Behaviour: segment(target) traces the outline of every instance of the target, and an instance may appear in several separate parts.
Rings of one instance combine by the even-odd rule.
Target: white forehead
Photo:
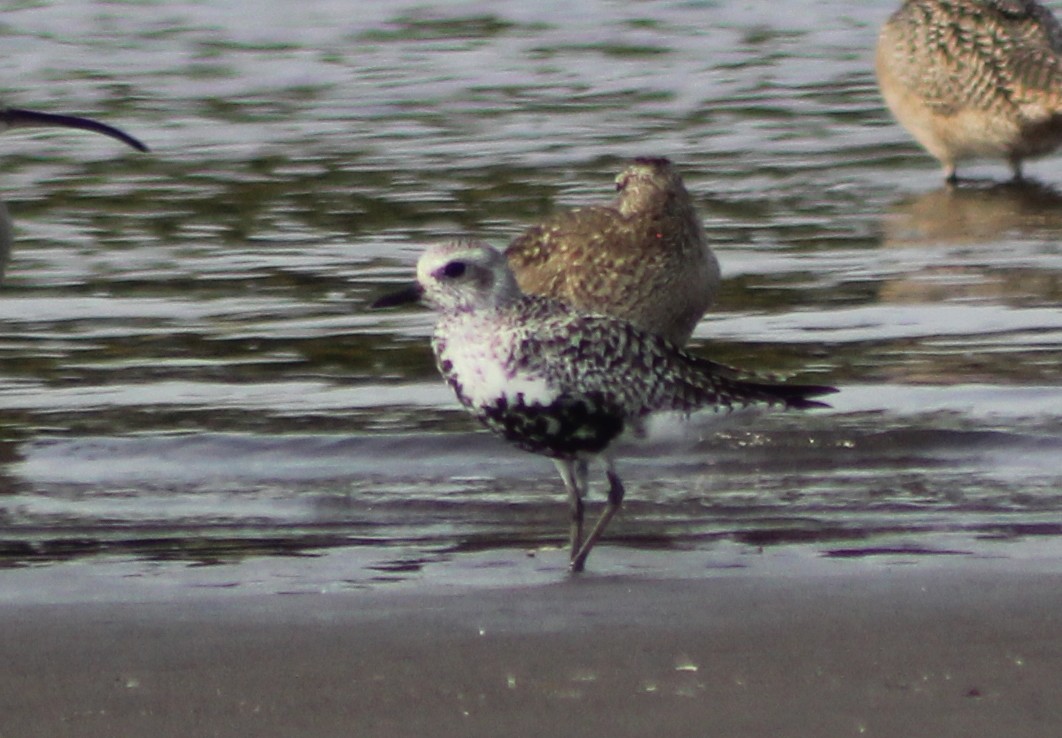
[[[490,267],[494,261],[500,260],[501,256],[498,251],[484,242],[466,241],[456,241],[437,244],[430,246],[419,259],[417,267],[417,280],[422,284],[427,284],[438,279],[435,275],[440,268],[453,261],[458,260]]]

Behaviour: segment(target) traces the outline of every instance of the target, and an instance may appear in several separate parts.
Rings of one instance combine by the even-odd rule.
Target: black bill
[[[412,284],[403,289],[381,297],[374,301],[370,306],[371,309],[378,309],[391,307],[418,302],[422,298],[423,291],[419,284]]]
[[[71,128],[95,132],[108,136],[124,143],[135,149],[144,152],[148,151],[148,147],[139,140],[116,128],[89,118],[73,116],[52,114],[16,108],[0,109],[0,122],[8,128],[49,127]]]

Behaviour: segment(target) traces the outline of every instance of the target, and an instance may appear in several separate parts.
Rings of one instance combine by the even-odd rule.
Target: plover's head
[[[675,197],[686,192],[681,178],[668,158],[658,157],[639,157],[616,177],[617,200],[615,205],[620,212],[628,216],[654,206],[658,207],[670,197]]]
[[[455,240],[430,246],[417,262],[417,285],[401,292],[386,296],[373,303],[373,307],[387,307],[420,299],[440,311],[447,312],[496,307],[517,297],[521,294],[503,254],[485,242],[473,240]]]

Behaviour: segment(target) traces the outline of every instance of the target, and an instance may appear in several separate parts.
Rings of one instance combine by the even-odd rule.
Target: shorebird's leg
[[[573,561],[582,546],[584,513],[585,509],[584,498],[587,486],[588,470],[587,462],[583,460],[562,460],[556,459],[555,464],[561,476],[569,496],[570,516],[570,556]]]
[[[1009,157],[1009,162],[1012,172],[1012,182],[1016,183],[1020,183],[1024,181],[1022,162],[1021,158],[1016,156]]]
[[[570,558],[574,559],[583,544],[585,501],[589,488],[589,479],[588,462],[584,459],[577,459],[573,464],[577,493],[577,497],[573,504],[572,521],[573,526],[570,551]]]
[[[619,511],[626,491],[615,469],[613,459],[606,457],[605,461],[607,478],[609,482],[608,501],[605,508],[588,537],[579,550],[573,557],[570,566],[572,572],[581,572],[585,566],[585,562],[591,550],[603,533],[612,518]]]

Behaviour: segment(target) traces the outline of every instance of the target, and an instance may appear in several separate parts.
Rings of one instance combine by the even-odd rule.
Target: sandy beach
[[[741,573],[677,579],[593,574],[527,586],[370,588],[364,591],[280,595],[200,591],[188,597],[145,598],[99,595],[79,602],[10,602],[1,607],[0,736],[38,736],[495,736],[899,736],[1044,738],[1062,730],[1062,573],[965,564],[878,568],[858,567],[837,573]]]

